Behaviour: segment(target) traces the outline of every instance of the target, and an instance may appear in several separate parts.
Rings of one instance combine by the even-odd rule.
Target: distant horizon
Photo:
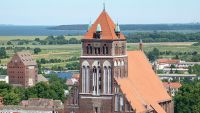
[[[78,0],[58,0],[60,1],[54,0],[36,0],[32,1],[22,0],[12,1],[14,0],[8,0],[4,1],[1,1],[0,14],[0,23],[6,25],[25,25],[25,26],[29,25],[34,26],[34,25],[38,26],[42,25],[47,26],[70,25],[79,24],[86,24],[90,22],[90,21],[94,22],[103,9],[103,0],[86,0],[82,1]],[[200,22],[200,13],[199,15],[200,10],[199,3],[200,5],[200,0],[166,0],[168,1],[154,0],[149,1],[145,0],[128,0],[124,1],[118,0],[112,1],[114,0],[104,0],[106,4],[106,10],[114,22],[118,22],[120,24],[178,24],[195,23]]]
[[[143,23],[139,24],[141,23],[137,24],[132,23],[134,24],[119,24],[122,25],[180,25],[178,24],[183,25],[192,24],[196,25],[194,24],[200,24],[200,22],[193,22],[189,23],[149,23],[151,24],[146,23],[142,24]],[[17,25],[13,24],[0,24],[0,26],[62,26],[64,25],[30,25],[32,24],[28,25],[19,25],[15,24]],[[75,25],[73,26],[78,25],[89,25],[87,24],[65,24],[64,26],[67,25],[65,26],[72,25],[72,26]]]

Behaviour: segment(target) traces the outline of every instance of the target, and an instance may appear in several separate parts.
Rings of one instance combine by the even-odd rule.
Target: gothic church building
[[[147,58],[142,50],[132,51],[127,51],[126,44],[126,40],[125,36],[121,33],[119,25],[114,23],[108,14],[104,9],[98,18],[95,23],[89,26],[88,31],[82,39],[82,54],[80,57],[80,79],[78,84],[74,86],[71,92],[69,97],[65,103],[65,113],[173,113],[173,104],[172,99],[167,93],[158,77],[154,72]]]

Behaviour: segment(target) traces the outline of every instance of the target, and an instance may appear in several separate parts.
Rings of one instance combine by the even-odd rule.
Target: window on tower
[[[103,47],[103,54],[105,54],[105,44]]]
[[[116,43],[115,50],[115,55],[118,55],[118,45]]]
[[[88,54],[92,54],[93,52],[92,53],[92,48],[91,44],[88,44],[86,47],[86,53]]]
[[[89,46],[86,47],[87,53],[88,55],[89,53]]]
[[[108,54],[108,47],[106,47],[106,54]]]
[[[98,48],[98,54],[100,54],[101,50],[100,52],[100,48]]]
[[[103,52],[104,56],[106,54],[108,54],[108,48],[106,44],[104,44],[103,48]]]
[[[90,54],[94,53],[92,51],[92,46],[90,46]]]

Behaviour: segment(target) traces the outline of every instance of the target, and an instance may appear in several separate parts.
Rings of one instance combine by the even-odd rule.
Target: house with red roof
[[[175,95],[178,91],[181,86],[182,86],[180,82],[163,82],[163,84],[167,91],[171,96],[175,96]]]

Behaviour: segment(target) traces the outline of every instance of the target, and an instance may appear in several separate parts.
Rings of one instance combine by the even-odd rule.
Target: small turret
[[[96,30],[96,32],[101,32],[102,30],[101,31],[101,26],[102,25],[98,24]]]
[[[120,27],[118,23],[117,23],[115,27],[115,32],[118,38],[120,37]]]
[[[96,29],[96,33],[94,33],[94,38],[99,39],[101,38],[102,32],[101,26],[102,25],[98,24]]]
[[[89,31],[89,30],[91,27],[92,25],[90,20],[90,24],[89,22],[87,31]]]
[[[143,51],[143,44],[142,39],[140,39],[139,48],[139,50]]]

